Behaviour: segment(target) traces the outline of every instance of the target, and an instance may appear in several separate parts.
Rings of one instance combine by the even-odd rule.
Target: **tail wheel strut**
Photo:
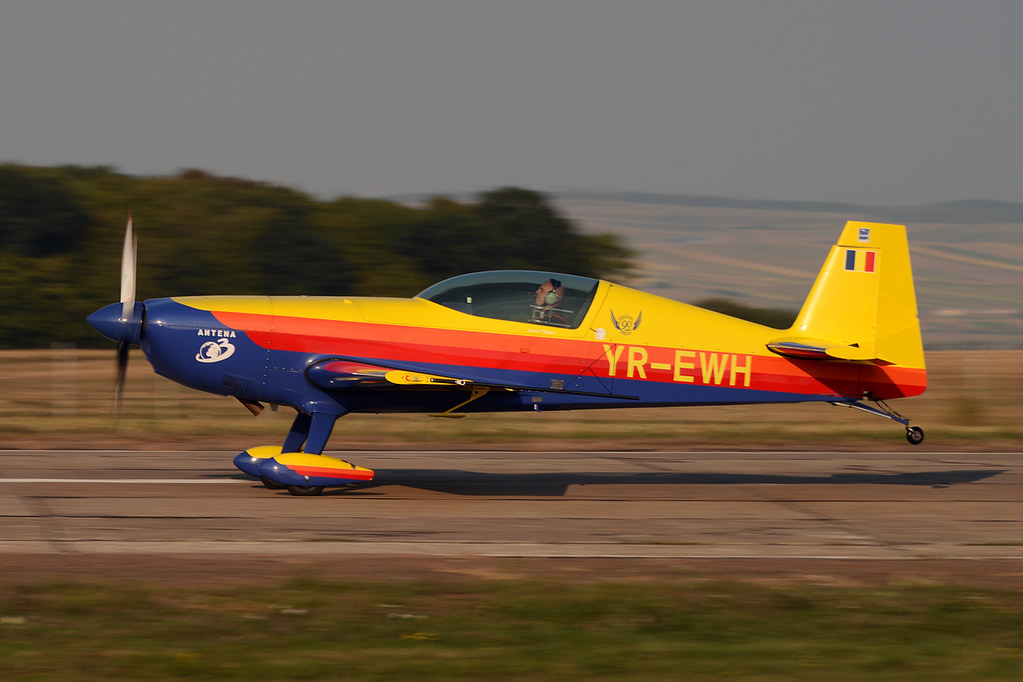
[[[903,425],[906,429],[906,440],[913,445],[918,445],[923,442],[925,435],[923,429],[917,426],[910,426],[910,420],[893,409],[883,400],[873,400],[873,407],[860,401],[840,402],[832,402],[831,405],[842,406],[860,410],[884,418],[892,420]]]

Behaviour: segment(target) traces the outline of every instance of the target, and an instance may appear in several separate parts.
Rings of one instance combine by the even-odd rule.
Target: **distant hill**
[[[870,216],[875,222],[924,222],[958,224],[963,223],[1023,223],[1023,203],[988,200],[962,200],[915,206],[863,206],[834,202],[809,202],[747,199],[711,196],[662,194],[627,192],[561,192],[552,194],[558,199],[568,201],[597,199],[627,203],[772,211],[819,212],[831,213],[846,212]]]
[[[1017,223],[1023,225],[1023,203],[992,200],[960,200],[915,206],[868,206],[836,202],[814,202],[733,198],[735,197],[611,191],[560,191],[547,194],[564,203],[593,201],[616,202],[629,204],[731,209],[776,212],[852,213],[876,222],[970,224],[1001,223]],[[406,203],[426,202],[435,194],[404,194],[388,197],[389,200]],[[454,193],[446,195],[460,200],[471,201],[475,195],[471,193]]]

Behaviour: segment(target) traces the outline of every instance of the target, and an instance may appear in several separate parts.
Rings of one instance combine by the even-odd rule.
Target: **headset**
[[[558,288],[562,285],[561,281],[553,278],[552,277],[549,281],[553,288],[553,289],[545,294],[544,303],[548,306],[552,306],[558,303],[561,299],[557,292]]]

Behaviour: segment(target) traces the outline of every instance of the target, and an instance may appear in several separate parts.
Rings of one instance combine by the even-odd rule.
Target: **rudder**
[[[923,369],[925,365],[905,226],[851,221],[846,225],[838,241],[832,248],[794,324],[788,331],[793,340],[822,340],[835,346],[827,348],[827,354],[837,359],[872,360],[887,364]]]

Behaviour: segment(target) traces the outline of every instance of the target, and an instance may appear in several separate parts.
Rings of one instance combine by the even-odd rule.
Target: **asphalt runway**
[[[184,556],[350,561],[361,557],[419,563],[428,558],[516,558],[748,562],[756,560],[859,562],[956,561],[978,567],[999,564],[1002,574],[1023,575],[1023,452],[942,452],[908,447],[888,452],[567,452],[545,453],[473,452],[327,452],[377,471],[374,482],[309,498],[271,490],[233,469],[233,452],[0,451],[0,565],[23,556],[51,557],[50,562],[146,557],[157,563]]]

